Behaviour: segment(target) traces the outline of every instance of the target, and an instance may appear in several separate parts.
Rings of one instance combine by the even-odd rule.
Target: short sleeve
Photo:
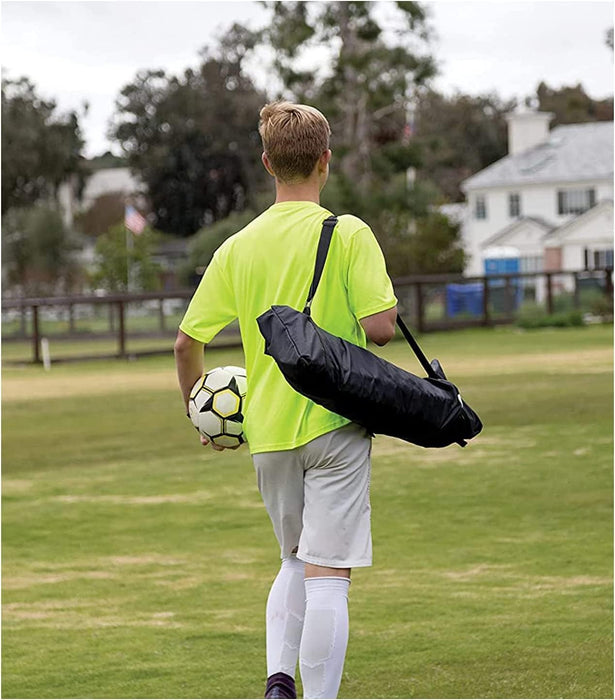
[[[385,260],[381,249],[373,233],[369,227],[364,225],[355,232],[350,241],[348,256],[347,288],[351,309],[358,320],[394,307],[397,303],[392,283],[387,273]]]
[[[179,327],[184,333],[201,342],[208,343],[225,327],[238,317],[233,290],[225,272],[222,255],[217,251],[207,268],[191,301],[184,317]]]

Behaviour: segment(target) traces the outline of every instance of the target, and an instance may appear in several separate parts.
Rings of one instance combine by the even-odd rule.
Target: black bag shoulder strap
[[[338,220],[336,216],[332,215],[323,221],[322,228],[316,258],[314,273],[305,307],[303,313],[309,316],[312,302],[322,275],[334,229],[337,224]],[[436,378],[440,378],[429,362],[415,339],[407,327],[399,314],[397,316],[397,323],[402,333],[429,377]]]
[[[338,220],[336,216],[332,215],[323,221],[322,228],[316,258],[314,273],[303,313],[309,316],[312,302],[322,275],[330,244],[333,232]]]
[[[429,377],[434,378],[439,378],[438,374],[429,362],[415,339],[399,314],[397,316],[397,324],[405,338],[414,352],[417,358]]]

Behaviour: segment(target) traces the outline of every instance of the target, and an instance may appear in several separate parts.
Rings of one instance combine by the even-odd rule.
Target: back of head
[[[293,184],[306,179],[311,173],[319,158],[329,147],[330,130],[328,122],[321,112],[310,106],[281,101],[265,105],[260,112],[259,132],[270,164],[277,178],[284,183]]]

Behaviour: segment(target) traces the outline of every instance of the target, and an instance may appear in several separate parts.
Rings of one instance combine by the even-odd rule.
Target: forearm
[[[187,411],[190,392],[198,378],[202,375],[204,367],[204,344],[179,331],[174,348],[175,361],[179,385],[186,410]]]

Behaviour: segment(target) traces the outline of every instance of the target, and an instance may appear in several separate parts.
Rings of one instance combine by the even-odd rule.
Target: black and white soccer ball
[[[197,380],[190,393],[189,404],[189,417],[197,431],[216,445],[228,448],[237,447],[245,442],[243,431],[243,412],[247,386],[246,369],[233,366],[225,366],[210,370]]]

